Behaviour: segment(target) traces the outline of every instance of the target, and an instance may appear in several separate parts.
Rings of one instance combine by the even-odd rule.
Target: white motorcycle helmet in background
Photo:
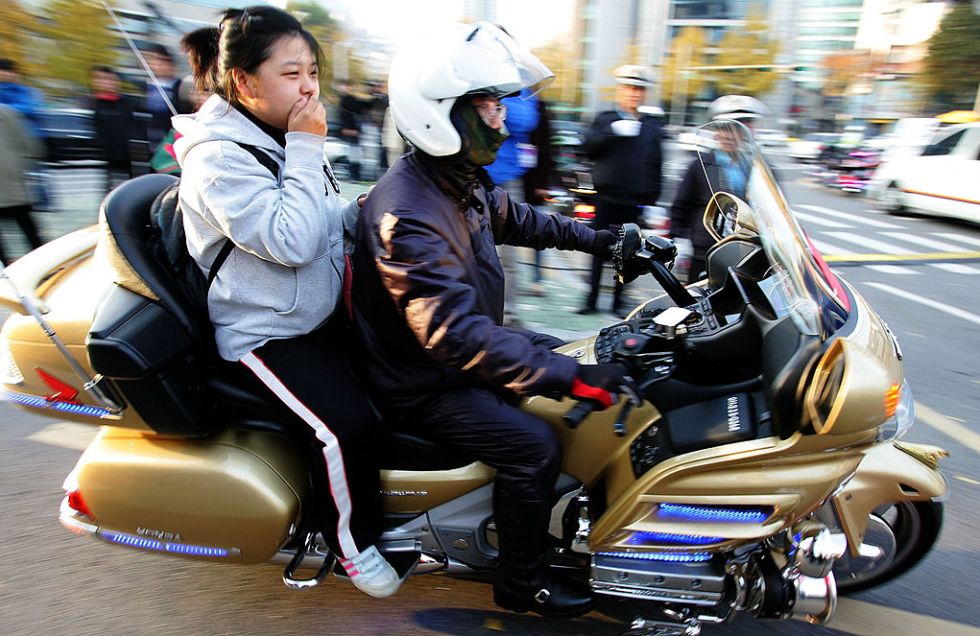
[[[555,76],[541,61],[497,26],[486,21],[470,25],[459,24],[439,33],[430,33],[403,47],[394,57],[389,74],[389,96],[391,112],[398,132],[422,152],[435,157],[451,156],[461,151],[462,139],[450,119],[450,112],[459,97],[466,95],[486,94],[499,98],[528,89],[535,93],[546,87]]]
[[[711,120],[728,119],[744,121],[763,118],[769,116],[769,110],[761,101],[753,97],[744,95],[724,95],[714,100],[708,107],[708,115]]]

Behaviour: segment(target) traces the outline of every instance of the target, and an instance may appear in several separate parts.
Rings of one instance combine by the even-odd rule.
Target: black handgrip
[[[581,400],[561,417],[568,427],[573,429],[578,427],[581,422],[596,409],[596,403],[591,400]]]

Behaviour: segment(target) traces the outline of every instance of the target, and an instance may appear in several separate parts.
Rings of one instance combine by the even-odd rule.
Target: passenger
[[[596,232],[567,218],[545,214],[509,199],[505,191],[491,184],[485,172],[507,135],[501,99],[552,77],[551,72],[497,27],[483,23],[460,28],[443,39],[432,37],[396,55],[390,73],[390,103],[398,130],[415,148],[395,162],[368,198],[358,224],[354,285],[355,328],[364,349],[365,370],[388,422],[437,440],[496,469],[492,504],[500,550],[493,599],[501,607],[553,616],[574,616],[590,610],[591,596],[556,579],[546,568],[546,540],[562,454],[557,434],[546,422],[516,407],[520,395],[572,395],[610,406],[619,387],[628,381],[619,364],[579,365],[573,358],[551,351],[560,341],[549,336],[503,325],[504,278],[495,245],[571,248],[608,257],[616,236],[607,230]]]
[[[179,191],[189,251],[206,275],[227,240],[235,246],[219,271],[207,297],[220,357],[242,363],[309,427],[321,445],[329,487],[324,503],[332,523],[323,526],[324,535],[355,586],[376,598],[394,594],[400,579],[374,545],[382,531],[377,436],[379,424],[346,364],[341,299],[345,268],[345,250],[356,223],[358,203],[344,200],[322,152],[327,126],[319,95],[320,48],[314,38],[289,14],[268,6],[226,10],[218,27],[197,30],[184,38],[199,90],[214,92],[196,115],[176,116],[173,123],[181,137],[175,144],[183,175]],[[271,157],[279,167],[279,180],[248,149]]]

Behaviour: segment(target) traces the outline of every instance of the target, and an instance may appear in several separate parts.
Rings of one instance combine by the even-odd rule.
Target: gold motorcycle
[[[834,275],[800,228],[746,128],[734,122],[715,122],[699,132],[699,156],[713,194],[703,221],[717,243],[708,251],[706,277],[685,288],[669,270],[676,251],[667,239],[643,236],[635,225],[624,227],[613,258],[619,276],[653,275],[665,292],[636,308],[627,319],[559,350],[584,363],[618,361],[630,367],[639,397],[598,413],[588,403],[529,396],[521,407],[554,425],[564,447],[563,471],[556,489],[550,533],[552,566],[587,581],[596,595],[642,608],[630,634],[695,634],[742,611],[764,618],[804,617],[815,624],[829,621],[839,592],[873,587],[905,572],[927,553],[938,536],[947,484],[937,468],[945,450],[897,441],[914,421],[912,395],[903,375],[901,350],[893,333],[854,288]],[[174,293],[174,283],[146,249],[151,202],[173,177],[152,174],[125,183],[105,198],[98,226],[72,233],[33,251],[2,272],[20,291],[0,290],[0,303],[15,312],[2,327],[2,397],[27,410],[102,428],[66,479],[59,521],[71,531],[134,549],[218,563],[283,562],[286,585],[312,588],[334,570],[334,560],[308,519],[312,501],[322,496],[303,443],[282,411],[207,355],[208,343]],[[470,573],[491,570],[497,554],[491,503],[492,469],[418,437],[393,430],[382,445],[386,531],[378,545],[403,576],[423,572]]]

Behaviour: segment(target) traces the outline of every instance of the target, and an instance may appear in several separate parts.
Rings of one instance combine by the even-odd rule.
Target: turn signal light
[[[93,517],[89,508],[84,500],[80,491],[76,490],[67,493],[68,505],[71,509],[81,514],[89,517]]]
[[[901,385],[893,385],[886,391],[884,401],[886,418],[890,418],[894,416],[901,399]]]

